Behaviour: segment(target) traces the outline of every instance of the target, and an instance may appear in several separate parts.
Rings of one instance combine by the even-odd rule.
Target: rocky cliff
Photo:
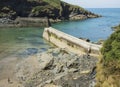
[[[77,15],[81,15],[87,17],[96,17],[99,15],[96,15],[78,6],[71,5],[62,1],[58,0],[0,0],[0,18],[3,17],[15,18],[19,16],[20,17],[48,17],[54,19],[68,19],[72,17]]]
[[[42,21],[39,21],[41,24],[46,25],[49,23],[45,24],[44,24],[44,20],[48,21],[48,19],[52,22],[56,22],[64,20],[81,20],[89,18],[94,18],[99,16],[86,10],[78,6],[72,5],[62,1],[58,0],[0,0],[0,26],[4,27],[3,24],[12,24],[8,26],[22,26],[22,27],[31,25],[31,23],[33,27],[35,23],[35,26],[40,26],[35,20],[34,22],[34,17],[38,18],[42,18],[42,20],[40,19]],[[24,17],[25,19],[24,23],[20,24],[23,19]],[[28,21],[31,20],[32,17],[33,21],[30,21],[30,25]],[[13,20],[17,20],[17,23],[16,21],[12,21]],[[22,20],[20,19],[21,17],[22,19]],[[26,19],[27,17],[28,19],[28,20]],[[19,17],[19,19],[18,19],[17,18]],[[10,20],[8,19],[12,19]],[[11,20],[12,22],[10,22]],[[26,20],[26,24],[25,22]],[[15,25],[12,25],[13,24]]]

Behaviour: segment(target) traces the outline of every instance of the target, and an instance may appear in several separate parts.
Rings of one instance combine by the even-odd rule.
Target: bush
[[[106,62],[109,61],[113,60],[120,61],[120,30],[117,30],[117,31],[113,33],[110,37],[109,39],[108,37],[108,41],[107,39],[104,44],[102,50],[101,48],[101,52],[103,56],[103,58]]]
[[[102,56],[100,61],[97,66],[97,74],[96,79],[97,77],[97,82],[96,87],[120,87],[120,28],[116,30],[105,42],[102,49],[101,48],[101,52]]]

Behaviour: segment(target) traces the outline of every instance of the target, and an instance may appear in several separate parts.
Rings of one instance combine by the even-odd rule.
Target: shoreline
[[[79,19],[79,21],[83,20],[87,20],[88,19],[102,17],[97,15],[92,15],[88,17],[89,16],[79,15],[75,15],[77,16],[72,17],[68,20],[53,19],[49,19],[45,17],[44,18],[40,17],[19,17],[14,20],[12,20],[8,18],[0,18],[0,28],[13,28],[28,27],[47,27],[51,26],[52,23],[56,23],[66,21],[78,21]]]
[[[0,70],[0,87],[19,87],[20,86],[21,87],[20,83],[18,83],[17,79],[16,81],[15,73],[16,65],[20,62],[24,60],[22,59],[20,59],[16,57],[11,57],[13,56],[9,57],[8,55],[8,57],[1,60],[0,61],[0,67],[1,65]]]
[[[98,60],[98,59],[91,56],[87,57],[87,55],[77,55],[73,53],[69,52],[65,52],[65,50],[64,49],[56,48],[52,48],[47,51],[33,55],[32,55],[27,58],[22,60],[21,62],[13,64],[14,65],[14,69],[13,71],[14,73],[12,77],[15,77],[13,78],[9,77],[2,80],[0,80],[0,86],[11,87],[25,87],[23,86],[31,87],[29,86],[36,87],[46,87],[47,84],[48,86],[49,87],[51,85],[55,85],[55,87],[59,86],[63,87],[67,85],[72,86],[72,87],[76,85],[82,85],[82,87],[86,87],[89,85],[95,85],[93,84],[94,80],[93,69],[96,65],[96,63]],[[8,82],[8,78],[9,78],[12,83],[10,83]],[[87,83],[88,84],[84,84],[83,81]],[[24,73],[27,72],[29,73]],[[8,71],[7,73],[9,73]],[[13,60],[14,62],[14,59]],[[41,62],[42,61],[44,62]],[[85,62],[82,62],[83,61]],[[88,79],[85,79],[86,78]],[[69,83],[70,82],[72,83]]]

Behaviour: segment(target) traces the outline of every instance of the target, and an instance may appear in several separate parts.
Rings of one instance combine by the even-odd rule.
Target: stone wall
[[[89,43],[91,42],[87,42],[81,39],[79,39],[75,37],[62,32],[51,27],[47,28],[45,28],[43,34],[43,38],[44,38],[55,45],[61,48],[63,48],[72,52],[79,54],[88,53],[92,55],[99,55],[100,53],[100,51],[99,51],[101,47],[100,45]]]
[[[17,24],[18,22],[18,26],[23,27],[34,27],[32,26],[36,27],[39,27],[48,26],[48,19],[46,18],[42,18],[32,17],[26,18],[28,17],[19,17],[15,20],[16,22]]]

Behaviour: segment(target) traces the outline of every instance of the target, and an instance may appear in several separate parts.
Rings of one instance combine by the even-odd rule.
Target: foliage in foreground
[[[101,50],[102,56],[100,61],[98,65],[97,66],[97,83],[96,87],[120,87],[120,27],[118,28],[117,26],[117,29],[105,42],[102,49]]]

